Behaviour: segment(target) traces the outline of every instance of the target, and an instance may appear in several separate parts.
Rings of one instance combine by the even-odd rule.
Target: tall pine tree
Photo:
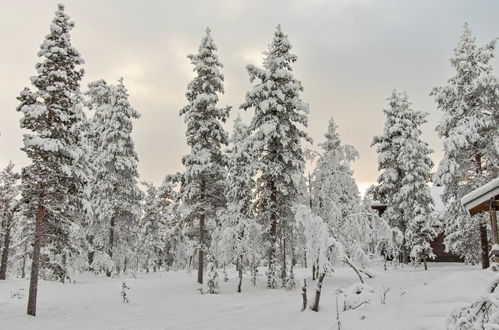
[[[394,90],[387,100],[387,107],[383,110],[386,116],[385,125],[383,135],[374,137],[372,144],[378,152],[378,170],[382,171],[378,179],[378,185],[375,189],[376,198],[387,205],[387,209],[383,216],[389,221],[390,225],[396,227],[402,232],[404,239],[402,247],[402,254],[403,262],[408,263],[409,253],[407,243],[407,231],[410,224],[417,216],[429,217],[432,209],[432,201],[427,183],[429,179],[429,171],[433,165],[429,155],[431,151],[426,143],[420,139],[421,133],[420,126],[426,122],[426,114],[413,110],[406,94]]]
[[[444,186],[443,200],[446,204],[446,237],[445,242],[447,249],[462,256],[468,261],[475,262],[479,260],[480,243],[483,268],[488,267],[488,242],[485,218],[481,216],[471,219],[460,204],[461,197],[499,175],[499,151],[497,147],[499,132],[499,82],[492,72],[492,66],[490,62],[494,55],[496,40],[481,47],[478,46],[466,23],[463,32],[454,51],[454,56],[450,59],[451,65],[456,72],[449,80],[447,85],[434,88],[431,93],[443,115],[436,131],[443,141],[444,147],[444,155],[439,165],[435,180]]]
[[[92,185],[92,202],[95,218],[90,235],[94,252],[99,255],[94,266],[106,268],[106,275],[110,277],[113,271],[124,271],[130,261],[130,252],[137,230],[141,213],[141,202],[143,194],[138,187],[138,158],[131,135],[133,127],[132,120],[140,117],[139,113],[129,104],[127,91],[121,78],[117,86],[108,85],[102,80],[89,85],[90,89],[87,93],[90,99],[89,107],[96,111],[92,119],[94,132],[92,136],[93,149],[95,154],[92,158],[92,166],[94,173],[94,181]]]
[[[194,66],[195,78],[188,84],[186,96],[189,103],[180,112],[187,125],[187,143],[190,147],[190,153],[183,157],[182,161],[185,167],[181,182],[181,198],[185,212],[184,223],[193,226],[195,221],[199,222],[198,233],[198,283],[203,284],[204,252],[208,249],[206,236],[207,228],[206,221],[215,222],[217,210],[225,205],[224,190],[224,182],[226,175],[226,158],[221,149],[223,145],[228,145],[228,136],[221,124],[226,121],[230,108],[218,108],[219,94],[224,93],[223,81],[225,76],[219,70],[223,67],[216,54],[217,48],[211,36],[210,28],[206,28],[206,36],[202,40],[197,54],[192,54],[188,56]]]
[[[67,261],[73,253],[78,253],[78,247],[73,244],[72,237],[78,225],[74,221],[80,217],[82,194],[86,178],[81,166],[82,156],[83,135],[80,129],[84,124],[85,117],[80,104],[80,82],[84,70],[76,68],[84,62],[78,52],[71,44],[70,31],[75,25],[64,12],[64,6],[59,4],[49,32],[42,44],[38,56],[44,60],[36,65],[38,75],[30,79],[37,90],[33,92],[26,88],[21,93],[18,111],[22,112],[21,127],[32,132],[24,135],[24,150],[32,163],[22,170],[22,192],[24,202],[28,204],[28,212],[36,215],[35,234],[33,246],[30,284],[27,313],[36,316],[36,307],[37,289],[40,261],[56,276],[63,280],[67,275]]]
[[[308,120],[309,106],[301,100],[300,94],[303,90],[301,83],[294,77],[291,66],[297,59],[296,55],[290,53],[292,46],[287,37],[278,25],[272,41],[265,53],[263,68],[258,68],[252,65],[246,66],[251,82],[258,81],[246,95],[246,102],[242,104],[241,109],[254,109],[254,116],[248,128],[254,143],[256,161],[258,172],[256,184],[256,203],[255,208],[260,222],[263,227],[265,246],[268,263],[267,286],[273,288],[278,286],[278,277],[276,265],[277,254],[279,246],[282,257],[281,262],[281,279],[285,281],[286,273],[286,254],[293,254],[286,250],[286,246],[293,248],[293,239],[294,215],[291,208],[300,197],[303,178],[304,159],[301,144],[302,139],[311,140],[301,128],[307,126]]]

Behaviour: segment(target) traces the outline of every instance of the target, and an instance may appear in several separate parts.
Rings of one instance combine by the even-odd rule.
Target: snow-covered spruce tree
[[[81,252],[73,240],[79,226],[76,219],[81,219],[82,193],[86,178],[81,162],[82,158],[83,135],[81,131],[85,117],[80,103],[79,88],[83,70],[76,67],[84,63],[78,52],[71,44],[70,31],[75,25],[64,12],[64,6],[59,4],[49,32],[42,44],[38,56],[44,60],[36,65],[38,75],[30,79],[37,90],[33,92],[25,88],[18,99],[21,103],[17,110],[22,112],[21,127],[32,132],[24,135],[24,150],[32,163],[22,170],[22,187],[23,201],[29,205],[27,212],[36,215],[35,235],[33,246],[30,286],[27,313],[35,316],[38,277],[40,264],[62,280],[67,276],[67,264],[72,255]]]
[[[159,270],[165,261],[168,248],[166,239],[167,231],[166,225],[168,210],[168,202],[162,197],[158,189],[151,183],[143,182],[146,187],[146,193],[143,205],[143,216],[140,223],[140,238],[138,242],[138,252],[137,257],[142,267],[148,272],[152,269],[154,271]]]
[[[238,263],[239,281],[237,291],[241,292],[243,269],[246,264],[251,269],[258,266],[261,256],[261,227],[257,222],[253,212],[253,206],[252,202],[254,183],[253,178],[255,171],[250,138],[248,138],[247,126],[243,124],[239,115],[234,122],[233,133],[230,140],[231,146],[228,152],[228,173],[225,194],[228,206],[220,212],[220,224],[214,232],[212,248],[213,252],[223,264]]]
[[[216,52],[217,48],[211,36],[209,27],[205,36],[202,40],[197,54],[192,54],[188,56],[194,66],[195,78],[188,84],[186,96],[189,103],[180,112],[187,125],[187,143],[190,147],[190,153],[182,158],[185,169],[181,182],[180,191],[184,217],[184,223],[188,223],[191,228],[195,228],[194,222],[199,221],[198,232],[198,283],[203,284],[204,254],[208,247],[206,234],[208,226],[213,226],[216,219],[216,212],[225,205],[224,190],[224,180],[226,176],[226,158],[220,147],[228,144],[228,137],[221,123],[226,121],[231,107],[221,108],[217,107],[219,95],[224,92],[223,82],[224,77],[220,70],[222,64],[218,59]]]
[[[0,272],[0,280],[6,280],[7,269],[9,262],[9,255],[11,252],[12,233],[14,224],[14,211],[17,201],[16,199],[19,192],[18,182],[20,178],[19,174],[13,170],[14,166],[15,165],[10,161],[6,168],[0,172],[0,244],[2,252],[1,251]]]
[[[425,269],[427,269],[426,259],[435,257],[429,242],[434,240],[438,235],[441,227],[440,222],[433,215],[433,201],[428,184],[430,180],[430,173],[433,163],[429,156],[432,152],[427,143],[421,140],[421,136],[422,132],[420,127],[425,123],[427,114],[415,111],[413,111],[411,116],[406,119],[405,131],[401,139],[401,148],[397,158],[403,173],[401,190],[397,192],[394,202],[400,205],[403,210],[403,222],[408,224],[406,235],[407,247],[411,250],[410,255],[417,264],[423,261]]]
[[[494,55],[496,40],[481,47],[477,47],[475,39],[472,35],[466,23],[463,32],[454,51],[454,56],[450,59],[451,65],[457,73],[450,78],[447,85],[434,88],[431,93],[443,115],[436,131],[443,141],[444,147],[444,155],[434,179],[444,187],[443,199],[446,205],[445,227],[446,231],[445,245],[447,249],[462,256],[466,261],[473,262],[480,260],[479,246],[482,245],[482,266],[486,268],[488,264],[488,243],[485,216],[476,216],[473,220],[468,216],[460,203],[460,198],[471,191],[499,175],[499,151],[497,147],[499,132],[499,81],[493,74],[490,61]]]
[[[246,66],[251,82],[258,81],[246,95],[246,102],[240,106],[244,109],[253,109],[255,113],[248,128],[251,138],[254,142],[255,158],[258,173],[255,191],[255,208],[259,222],[263,227],[263,236],[268,263],[267,282],[268,287],[273,288],[277,287],[278,277],[276,266],[279,246],[283,255],[281,269],[285,270],[286,254],[293,255],[285,250],[285,246],[291,251],[294,246],[294,238],[292,234],[294,219],[292,207],[302,193],[301,189],[303,177],[304,159],[301,144],[302,139],[311,140],[301,128],[307,126],[309,109],[308,105],[301,100],[300,93],[303,89],[301,83],[294,77],[291,66],[297,59],[296,55],[290,53],[292,46],[287,37],[278,26],[274,34],[273,40],[265,54],[263,69],[250,65]]]
[[[92,239],[92,245],[96,254],[92,264],[92,268],[105,268],[106,276],[111,276],[113,271],[125,271],[131,257],[131,246],[136,237],[139,218],[141,213],[141,200],[144,194],[139,190],[137,181],[138,177],[137,167],[138,159],[131,136],[133,126],[132,120],[140,117],[139,113],[130,105],[126,89],[121,78],[117,86],[108,85],[103,81],[90,84],[87,94],[89,98],[89,108],[96,111],[92,120],[92,126],[99,134],[92,134],[93,149],[95,154],[92,158],[92,168],[94,172],[94,180],[92,184],[92,204],[95,216],[90,235]]]
[[[371,145],[376,147],[378,154],[378,170],[382,172],[379,177],[375,192],[376,199],[388,205],[383,217],[393,226],[397,228],[402,232],[404,239],[402,247],[402,258],[404,263],[408,262],[409,252],[407,248],[407,228],[414,217],[419,214],[425,215],[431,213],[431,199],[427,183],[429,179],[429,173],[432,163],[428,155],[431,151],[426,143],[420,140],[420,127],[425,121],[426,114],[413,110],[406,94],[393,90],[391,95],[387,100],[387,106],[383,111],[386,117],[383,135],[374,137]]]

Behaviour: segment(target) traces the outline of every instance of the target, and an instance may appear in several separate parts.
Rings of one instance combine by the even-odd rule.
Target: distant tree
[[[95,154],[92,158],[92,166],[94,173],[94,181],[92,185],[92,202],[95,218],[91,230],[92,244],[95,250],[99,255],[94,266],[105,267],[107,276],[111,276],[113,271],[126,270],[127,264],[130,260],[133,243],[136,238],[141,210],[141,202],[143,194],[138,187],[138,174],[137,170],[138,160],[131,134],[133,126],[132,120],[140,117],[139,113],[129,104],[127,91],[121,78],[116,86],[108,85],[103,81],[96,82],[89,85],[89,108],[96,110],[91,124],[94,131],[92,135],[93,150]]]
[[[19,192],[19,187],[18,182],[20,177],[18,173],[14,172],[14,164],[10,161],[6,168],[0,172],[0,240],[2,251],[0,265],[0,280],[5,280],[8,266],[11,243],[12,231],[14,224],[14,209],[17,203],[17,196]]]
[[[303,90],[301,83],[294,77],[291,66],[298,58],[290,52],[292,46],[287,37],[278,25],[271,43],[265,53],[263,69],[250,65],[246,66],[251,82],[258,81],[246,95],[246,101],[240,108],[254,110],[254,115],[248,129],[254,144],[256,167],[258,171],[255,190],[255,209],[259,222],[263,228],[266,254],[268,259],[267,284],[269,288],[277,287],[279,279],[277,272],[277,253],[279,247],[282,256],[281,263],[281,280],[286,282],[286,255],[294,255],[293,250],[295,245],[293,231],[295,221],[292,207],[303,195],[303,179],[304,159],[301,144],[302,139],[312,141],[301,128],[308,125],[309,106],[301,100],[300,94]]]
[[[431,93],[443,115],[436,131],[443,141],[444,147],[444,154],[435,177],[436,181],[445,187],[442,198],[446,205],[445,224],[445,244],[447,249],[462,256],[467,262],[476,262],[480,260],[479,253],[481,244],[482,266],[488,268],[488,242],[485,217],[479,216],[471,219],[460,204],[460,198],[499,175],[499,151],[496,147],[499,133],[499,81],[493,74],[490,61],[494,55],[496,40],[478,48],[478,46],[466,23],[463,32],[454,51],[454,56],[449,60],[456,73],[449,80],[447,85],[434,88]]]
[[[215,231],[213,237],[214,245],[212,249],[214,253],[223,264],[238,263],[239,281],[237,292],[241,292],[242,280],[244,265],[248,265],[252,269],[258,266],[261,256],[261,227],[257,222],[253,210],[253,195],[255,170],[251,144],[246,127],[238,116],[234,123],[233,133],[230,141],[232,145],[228,151],[228,174],[225,193],[228,206],[220,212],[220,224]]]
[[[23,201],[29,205],[27,212],[35,215],[35,234],[33,246],[30,286],[27,313],[35,316],[38,278],[41,258],[44,267],[48,268],[62,280],[67,276],[67,268],[68,258],[81,252],[75,241],[75,235],[78,231],[79,223],[75,221],[81,217],[83,189],[87,180],[82,162],[82,149],[85,143],[82,128],[86,119],[80,103],[79,84],[84,71],[76,67],[84,63],[78,52],[71,44],[69,32],[75,25],[64,12],[64,6],[60,4],[50,27],[50,31],[41,46],[38,56],[43,58],[43,62],[36,64],[37,76],[30,78],[36,89],[35,93],[25,88],[18,99],[21,103],[17,109],[22,113],[21,127],[32,132],[24,135],[24,150],[32,163],[22,170],[22,187]]]
[[[161,196],[160,189],[156,188],[152,183],[145,182],[146,190],[146,194],[144,199],[143,212],[143,216],[140,222],[140,234],[138,244],[138,257],[142,265],[148,273],[151,268],[155,271],[159,269],[165,261],[166,255],[168,253],[167,232],[167,227],[166,223],[168,215],[168,202]]]
[[[195,220],[199,220],[198,259],[198,283],[203,284],[204,254],[208,247],[207,242],[207,221],[214,223],[208,224],[213,227],[216,217],[216,212],[225,205],[224,190],[227,160],[221,148],[228,143],[228,137],[221,123],[226,121],[230,108],[217,108],[220,93],[224,92],[223,82],[225,78],[219,69],[223,67],[216,54],[217,48],[211,36],[210,28],[206,28],[206,34],[200,44],[198,54],[192,54],[188,56],[194,66],[195,78],[188,84],[186,96],[189,104],[180,111],[187,125],[187,143],[191,149],[189,154],[183,157],[182,162],[185,166],[185,170],[180,181],[180,190],[183,213],[184,223],[192,227]]]

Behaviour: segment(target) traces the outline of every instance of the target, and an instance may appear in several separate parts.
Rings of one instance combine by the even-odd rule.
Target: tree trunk
[[[286,260],[286,240],[284,237],[282,241],[283,242],[282,247],[283,251],[282,256],[282,263],[281,276],[281,280],[284,287],[286,284],[287,279]]]
[[[113,216],[111,219],[109,233],[109,247],[108,254],[111,259],[113,258],[114,238],[114,232],[115,220]],[[107,277],[111,277],[112,271],[112,269],[107,269],[106,271],[106,275]]]
[[[306,309],[307,305],[307,292],[306,281],[306,277],[304,280],[304,284],[302,288],[302,298],[303,302],[302,311],[304,311]]]
[[[5,280],[6,278],[7,268],[8,262],[8,258],[10,247],[10,241],[11,223],[12,215],[10,213],[5,216],[3,226],[5,229],[4,244],[1,258],[0,271],[0,280]]]
[[[481,244],[482,269],[484,269],[489,268],[490,264],[489,263],[489,257],[488,244],[487,229],[485,225],[485,224],[480,221],[479,225]],[[475,162],[476,170],[475,170],[478,177],[480,177],[482,173],[481,154],[475,154]]]
[[[204,259],[204,251],[203,249],[204,245],[204,241],[205,219],[205,215],[201,213],[200,217],[199,226],[199,240],[198,261],[198,274],[197,281],[199,284],[203,284]]]
[[[311,308],[312,311],[318,312],[319,308],[319,304],[321,292],[322,284],[324,278],[326,274],[324,272],[319,275],[317,284],[316,289],[316,293],[315,297],[314,304]]]
[[[315,280],[316,267],[315,264],[313,264],[312,269],[312,280]]]
[[[23,262],[22,261],[21,278],[23,278],[24,280],[25,276],[26,260],[27,254],[27,241],[24,245]]]
[[[37,288],[38,282],[39,268],[41,245],[42,237],[43,235],[44,219],[45,212],[44,207],[44,201],[45,193],[41,192],[38,199],[38,204],[36,213],[35,230],[35,234],[33,248],[32,264],[31,271],[28,302],[27,310],[27,314],[34,316],[36,315]]]
[[[344,259],[344,262],[354,270],[359,278],[360,282],[364,284],[364,281],[359,271],[356,266],[351,263],[349,259]]]
[[[489,267],[489,258],[488,243],[487,230],[486,225],[480,222],[479,225],[480,234],[481,242],[482,269],[490,268]]]
[[[423,257],[423,262],[425,271],[426,270],[428,270],[426,259],[426,257]]]
[[[242,254],[238,260],[238,264],[239,282],[237,292],[240,293],[241,291],[242,282],[243,276],[243,259]]]
[[[269,259],[269,263],[268,284],[269,288],[274,288],[274,279],[276,275],[275,262],[276,247],[277,237],[277,212],[275,209],[277,206],[277,197],[276,192],[275,185],[272,181],[271,186],[272,192],[271,197],[272,203],[274,207],[274,210],[271,215],[270,240]]]

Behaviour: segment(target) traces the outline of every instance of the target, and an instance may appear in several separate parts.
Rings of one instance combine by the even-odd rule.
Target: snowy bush
[[[207,270],[208,274],[207,287],[207,293],[211,294],[215,294],[219,293],[219,288],[218,273],[214,262],[214,258],[211,256],[209,256],[208,261]]]
[[[103,253],[99,251],[95,251],[94,258],[92,264],[89,266],[92,268],[97,272],[102,270],[105,271],[112,271],[114,267],[115,266],[113,261],[110,256],[106,253]]]
[[[489,330],[499,329],[499,276],[496,276],[491,283],[489,287],[489,294],[480,298],[468,305],[454,310],[451,314],[448,320],[448,330],[483,329]]]

